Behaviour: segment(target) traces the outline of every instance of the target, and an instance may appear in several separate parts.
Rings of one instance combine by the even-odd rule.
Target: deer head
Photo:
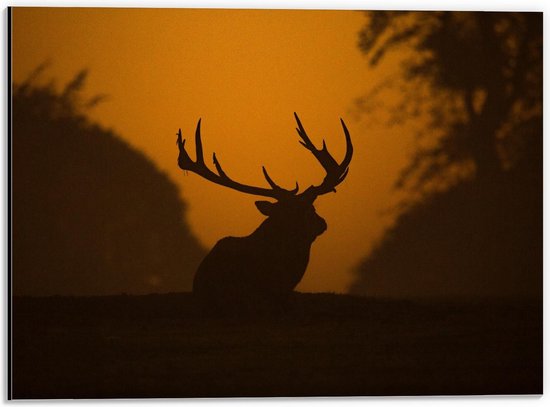
[[[350,135],[344,121],[340,119],[346,140],[346,151],[344,159],[339,164],[329,152],[324,139],[322,149],[317,149],[308,136],[297,114],[293,113],[297,123],[297,131],[300,138],[300,144],[311,152],[327,173],[320,185],[312,185],[299,194],[298,182],[293,190],[283,188],[276,184],[262,165],[263,174],[270,188],[257,187],[243,184],[232,179],[223,170],[214,152],[213,155],[213,163],[216,169],[217,173],[209,169],[204,162],[203,152],[200,129],[202,124],[200,118],[195,131],[196,161],[192,160],[185,149],[185,141],[182,137],[181,128],[177,134],[177,144],[179,148],[178,164],[181,169],[191,171],[214,183],[225,186],[244,193],[276,199],[275,204],[268,201],[257,201],[256,205],[260,212],[277,222],[282,226],[287,224],[296,226],[315,235],[322,233],[326,228],[326,224],[323,219],[316,214],[313,205],[316,198],[329,192],[336,192],[336,188],[347,176],[353,152],[353,148]]]

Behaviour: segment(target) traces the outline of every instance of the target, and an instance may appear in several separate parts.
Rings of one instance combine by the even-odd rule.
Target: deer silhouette
[[[311,245],[315,239],[327,229],[326,221],[316,213],[313,203],[318,196],[331,192],[336,192],[335,187],[343,181],[347,175],[353,152],[353,148],[350,135],[344,121],[340,119],[346,141],[346,153],[342,162],[338,163],[329,152],[324,140],[322,149],[317,149],[311,141],[303,127],[296,113],[294,113],[301,144],[314,155],[327,173],[320,185],[312,185],[300,194],[298,183],[294,189],[288,190],[281,187],[274,182],[264,167],[262,167],[263,174],[270,188],[264,188],[242,184],[232,179],[224,172],[214,152],[213,161],[217,174],[205,166],[200,130],[201,122],[200,118],[195,131],[196,161],[192,160],[185,149],[185,141],[182,137],[181,128],[177,134],[177,144],[179,148],[178,164],[181,169],[193,172],[210,181],[244,193],[272,198],[277,202],[261,201],[255,202],[257,209],[268,218],[251,234],[245,237],[226,237],[218,241],[199,266],[193,281],[193,293],[202,303],[220,307],[234,306],[239,304],[249,306],[267,301],[271,303],[284,301],[302,279],[308,265]]]

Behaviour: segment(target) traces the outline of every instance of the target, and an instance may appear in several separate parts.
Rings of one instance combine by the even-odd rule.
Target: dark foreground
[[[13,305],[13,398],[98,398],[258,396],[433,395],[490,394],[542,394],[542,308],[541,304],[492,302],[476,303],[408,302],[376,300],[333,294],[298,294],[284,313],[258,318],[249,317],[245,319],[205,317],[194,306],[189,293],[147,296],[16,298]]]

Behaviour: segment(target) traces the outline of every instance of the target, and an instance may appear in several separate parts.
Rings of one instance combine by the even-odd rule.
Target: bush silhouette
[[[526,177],[525,173],[514,170],[513,174],[502,175],[502,180],[487,182],[480,180],[464,182],[445,192],[437,194],[400,215],[394,226],[387,231],[379,244],[370,255],[357,269],[358,277],[350,288],[351,293],[385,297],[438,297],[442,298],[459,297],[480,297],[536,299],[542,299],[542,178],[534,182]]]
[[[204,252],[184,220],[185,206],[179,197],[176,186],[141,153],[130,147],[114,133],[91,122],[85,115],[85,107],[97,102],[97,98],[85,104],[79,94],[87,75],[83,70],[61,93],[50,86],[37,85],[31,80],[14,86],[13,101],[13,289],[15,295],[85,295],[127,293],[131,294],[190,290],[194,271]]]

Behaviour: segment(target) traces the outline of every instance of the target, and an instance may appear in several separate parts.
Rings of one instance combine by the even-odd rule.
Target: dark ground
[[[298,294],[285,314],[244,319],[203,317],[195,307],[189,293],[141,296],[15,298],[13,304],[13,398],[99,398],[255,396],[437,395],[542,393],[542,305],[538,303],[470,302],[415,302],[380,300],[332,294]]]

